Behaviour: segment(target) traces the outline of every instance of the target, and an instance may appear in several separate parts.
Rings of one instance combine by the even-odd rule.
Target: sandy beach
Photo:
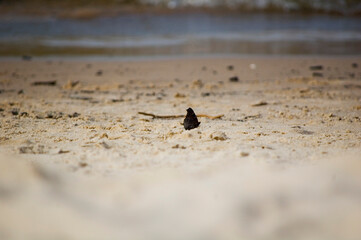
[[[214,57],[124,60],[40,59],[0,60],[0,239],[297,239],[359,239],[361,215],[361,60],[357,57],[269,57],[254,56],[234,58]],[[186,131],[183,126],[183,117],[165,119],[139,114],[143,112],[161,116],[184,115],[190,106],[197,115],[222,116],[215,119],[199,117],[200,124],[198,128]]]

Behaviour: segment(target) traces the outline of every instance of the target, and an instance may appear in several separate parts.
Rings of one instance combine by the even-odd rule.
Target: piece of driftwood
[[[183,118],[186,116],[184,115],[157,115],[150,113],[143,112],[139,112],[137,113],[143,115],[147,116],[151,116],[154,119],[170,119],[179,118]],[[200,114],[196,116],[199,117],[203,117],[208,118],[213,120],[215,119],[219,119],[223,117],[224,115],[211,116],[204,114]]]

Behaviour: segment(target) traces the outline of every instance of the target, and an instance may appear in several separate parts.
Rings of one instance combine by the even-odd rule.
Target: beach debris
[[[212,140],[216,140],[223,141],[228,139],[227,135],[224,132],[218,131],[215,132],[210,135],[210,137]]]
[[[233,65],[229,65],[228,64],[227,69],[230,71],[234,70],[234,66]]]
[[[308,68],[312,71],[319,71],[323,70],[323,66],[321,65],[313,65],[315,66],[311,66]]]
[[[230,77],[229,80],[231,82],[238,82],[239,80],[238,76],[232,76],[234,77]]]
[[[249,65],[249,67],[251,70],[255,70],[257,68],[256,64],[252,63]]]
[[[354,68],[358,68],[358,64],[356,63],[352,63],[352,67]]]
[[[192,108],[188,108],[187,110],[187,114],[184,120],[183,125],[185,129],[186,130],[190,130],[196,128],[200,125],[200,123],[197,118],[197,117]]]
[[[323,77],[323,73],[317,72],[313,72],[312,75],[314,77]]]
[[[36,81],[31,84],[31,85],[36,86],[55,86],[57,82],[56,80],[53,80],[49,81]]]
[[[264,106],[269,104],[265,101],[261,101],[257,103],[250,105],[253,107]]]

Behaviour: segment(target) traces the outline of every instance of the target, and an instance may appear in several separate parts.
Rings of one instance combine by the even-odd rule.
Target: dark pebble
[[[210,93],[208,92],[204,92],[206,93],[202,93],[201,96],[204,97],[210,96]]]
[[[119,102],[123,102],[125,100],[123,99],[112,99],[111,101],[114,103]]]
[[[74,112],[73,114],[69,114],[68,117],[71,118],[79,117],[80,115],[80,113]]]
[[[19,110],[17,109],[12,109],[11,112],[13,115],[18,115],[19,114]]]
[[[323,66],[321,65],[317,65],[313,66],[310,66],[309,69],[313,71],[318,71],[323,70]]]
[[[354,68],[358,68],[358,64],[356,63],[352,63],[352,67]]]
[[[19,90],[17,93],[17,94],[21,95],[19,94],[24,94],[24,91],[23,90]]]
[[[32,83],[33,86],[55,86],[57,82],[56,80],[51,80],[53,81],[37,81]]]
[[[234,82],[238,82],[239,80],[240,79],[236,76],[232,77],[231,78],[230,76],[229,81]]]
[[[200,121],[199,123],[197,117],[192,108],[188,108],[187,110],[187,114],[184,120],[184,123],[183,123],[185,130],[190,130],[196,128],[200,125]]]
[[[234,66],[233,65],[229,65],[228,67],[227,65],[227,69],[230,71],[234,70]]]
[[[20,116],[27,116],[30,115],[26,112],[22,112],[21,111]]]
[[[2,108],[0,108],[0,112],[3,112],[5,110]]]
[[[312,75],[314,77],[323,77],[323,73],[317,72],[313,72]]]
[[[103,72],[102,70],[98,70],[96,73],[96,76],[100,76],[104,73]]]

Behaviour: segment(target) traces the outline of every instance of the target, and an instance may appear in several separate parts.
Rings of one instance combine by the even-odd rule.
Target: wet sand
[[[361,219],[360,205],[361,117],[361,59],[356,57],[251,57],[247,58],[205,58],[126,61],[36,60],[26,61],[2,60],[0,66],[0,114],[1,118],[0,139],[0,213],[0,238],[9,239],[217,239],[294,239],[309,237],[320,239],[355,239],[361,234],[358,224]],[[192,107],[196,114],[223,115],[220,119],[198,118],[201,123],[198,128],[188,131],[182,126],[183,118],[159,119],[139,114],[145,112],[160,115],[185,115],[188,107]]]

